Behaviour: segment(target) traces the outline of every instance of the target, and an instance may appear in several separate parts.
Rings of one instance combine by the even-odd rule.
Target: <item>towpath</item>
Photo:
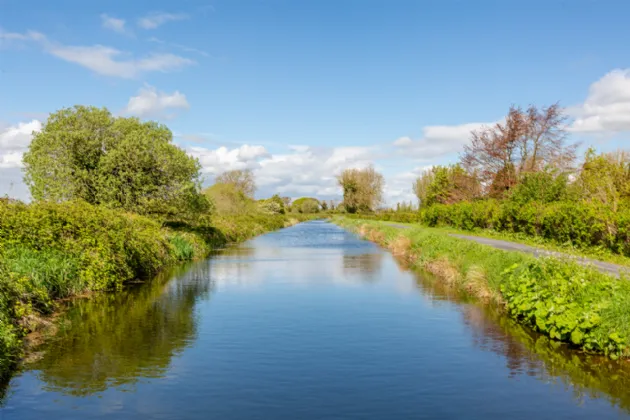
[[[450,236],[472,241],[506,251],[516,251],[523,252],[534,255],[535,257],[548,256],[571,259],[582,265],[591,265],[599,271],[606,274],[620,277],[622,272],[630,274],[630,267],[620,265],[601,261],[585,257],[581,257],[560,252],[543,249],[519,243],[470,235],[458,234],[448,234]],[[414,225],[398,223],[386,223],[387,225],[404,229],[410,228]]]

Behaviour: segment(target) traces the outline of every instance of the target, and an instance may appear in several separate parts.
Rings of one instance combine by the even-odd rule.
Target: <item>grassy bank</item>
[[[418,224],[422,225],[424,229],[438,233],[451,233],[471,235],[514,242],[552,251],[560,252],[580,257],[585,257],[620,265],[630,266],[630,256],[617,253],[607,247],[600,245],[594,245],[578,244],[570,241],[562,242],[553,238],[528,233],[523,231],[501,230],[491,226],[483,227],[470,226],[464,227],[460,225],[443,222],[429,224],[425,218],[423,212],[384,212],[371,214],[348,214],[343,216],[347,218],[380,221],[387,221],[393,223]]]
[[[59,299],[91,292],[121,289],[126,282],[151,277],[164,267],[178,262],[204,257],[214,248],[222,247],[229,243],[242,241],[263,233],[297,223],[297,219],[284,216],[263,214],[224,216],[211,216],[208,220],[192,225],[188,223],[161,223],[150,218],[91,205],[84,202],[44,203],[27,204],[0,199],[0,375],[7,375],[21,354],[23,336],[45,326],[47,317],[53,313]]]
[[[619,280],[571,262],[552,259],[537,259],[525,254],[501,251],[472,242],[458,239],[439,232],[431,232],[419,227],[402,230],[381,222],[342,218],[337,218],[336,222],[391,250],[393,254],[413,267],[426,270],[436,275],[450,286],[463,289],[485,302],[492,303],[505,310],[511,317],[553,339],[564,342],[587,352],[604,354],[612,358],[630,358],[630,282],[625,279]]]

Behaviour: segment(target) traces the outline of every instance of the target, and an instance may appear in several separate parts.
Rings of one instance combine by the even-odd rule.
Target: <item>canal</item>
[[[627,417],[630,407],[630,376],[628,363],[584,356],[528,331],[490,308],[484,308],[441,286],[435,278],[405,270],[387,252],[328,222],[312,221],[259,237],[239,246],[221,251],[207,260],[175,268],[146,283],[115,294],[105,294],[74,301],[60,319],[56,336],[39,347],[6,389],[0,414],[1,419],[352,419],[567,418],[601,419]]]

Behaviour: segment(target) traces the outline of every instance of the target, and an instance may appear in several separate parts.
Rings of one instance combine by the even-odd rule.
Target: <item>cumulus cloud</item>
[[[373,162],[374,150],[370,147],[354,147],[316,148],[309,146],[290,146],[288,153],[271,155],[263,146],[254,146],[245,145],[232,149],[224,147],[212,150],[199,147],[189,147],[189,153],[199,159],[205,173],[215,176],[227,170],[236,169],[250,169],[254,171],[261,195],[268,195],[277,193],[293,197],[312,195],[325,198],[338,197],[340,192],[336,182],[335,176],[345,168],[358,167],[365,167]]]
[[[246,144],[237,148],[229,149],[223,146],[216,149],[208,149],[201,147],[192,147],[188,148],[189,154],[199,159],[202,168],[202,172],[215,176],[228,170],[241,169],[253,169],[258,168],[260,159],[270,157],[270,155],[263,146],[251,146]]]
[[[126,30],[125,26],[126,20],[113,17],[106,14],[101,14],[101,23],[103,28],[108,29],[121,34],[125,34]]]
[[[147,85],[139,90],[138,95],[130,98],[128,103],[123,113],[133,115],[140,117],[161,117],[168,118],[174,115],[166,112],[174,109],[189,109],[189,104],[185,95],[175,90],[171,95],[157,90],[155,87]]]
[[[151,13],[146,16],[139,19],[137,23],[139,27],[149,30],[150,29],[155,29],[167,22],[172,21],[176,21],[188,19],[190,17],[186,14],[180,13],[175,14],[169,13]]]
[[[29,122],[20,123],[14,126],[10,126],[0,130],[0,169],[11,168],[17,168],[22,166],[22,155],[28,147],[32,138],[32,132],[40,131],[42,127],[42,123],[36,119]]]
[[[586,100],[579,106],[568,108],[567,112],[575,118],[570,130],[574,132],[611,134],[630,131],[630,69],[615,69],[591,85]]]
[[[470,132],[495,123],[468,123],[459,125],[445,125],[427,126],[423,128],[423,134],[421,138],[417,140],[413,140],[408,137],[402,137],[394,141],[392,144],[408,157],[412,157],[423,160],[429,160],[461,151],[470,138]]]
[[[8,196],[25,200],[29,198],[28,190],[22,179],[22,174],[21,170],[23,153],[26,151],[32,138],[32,132],[40,131],[42,127],[42,123],[36,119],[29,122],[23,122],[16,125],[0,127],[0,196],[8,195]]]

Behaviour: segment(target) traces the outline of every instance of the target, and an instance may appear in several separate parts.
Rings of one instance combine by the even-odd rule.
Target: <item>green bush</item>
[[[291,204],[291,210],[292,212],[308,214],[320,212],[321,206],[320,202],[315,198],[305,197],[297,199]]]

